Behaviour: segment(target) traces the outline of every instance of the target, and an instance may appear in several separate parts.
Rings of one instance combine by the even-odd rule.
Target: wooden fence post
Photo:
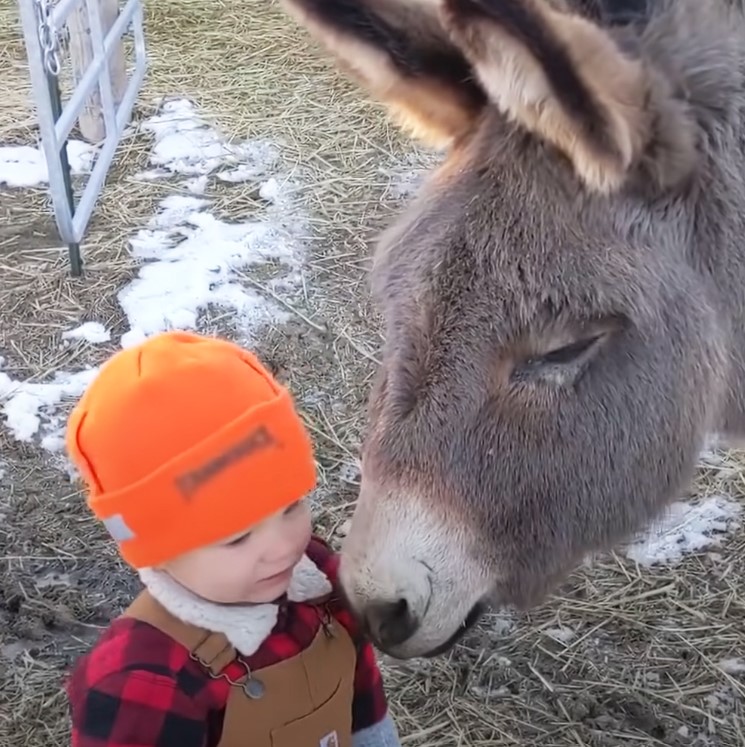
[[[107,34],[119,14],[118,0],[82,0],[69,16],[68,25],[70,36],[69,45],[74,85],[76,87],[92,60],[94,55],[92,46],[88,11],[86,3],[94,2],[99,4],[103,36]],[[78,125],[84,139],[93,143],[101,142],[106,134],[102,105],[100,86],[95,86],[78,117]],[[126,86],[126,60],[123,39],[120,39],[109,60],[109,66],[114,103],[118,106],[122,99]]]

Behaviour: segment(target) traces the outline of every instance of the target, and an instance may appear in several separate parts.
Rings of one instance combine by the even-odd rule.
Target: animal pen
[[[72,275],[79,276],[82,272],[81,243],[123,132],[129,120],[146,71],[146,61],[141,0],[128,0],[121,9],[116,0],[18,0],[42,147],[48,168],[49,190],[60,238],[68,247]],[[67,153],[67,141],[76,123],[84,139],[99,146],[96,160],[76,205]],[[64,31],[67,37],[74,87],[68,100],[63,103],[58,79],[61,71],[61,38]],[[134,68],[128,77],[125,63],[124,38],[130,32],[134,41]]]

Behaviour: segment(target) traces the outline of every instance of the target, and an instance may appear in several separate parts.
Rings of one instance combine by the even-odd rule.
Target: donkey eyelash
[[[558,348],[536,359],[534,359],[536,363],[557,364],[563,364],[571,362],[580,355],[588,350],[601,339],[602,334],[576,341],[560,348]]]
[[[521,370],[530,369],[545,365],[564,365],[572,362],[578,357],[589,350],[595,343],[599,341],[602,335],[598,335],[588,338],[582,339],[552,350],[544,354],[535,355],[525,360],[519,367]]]

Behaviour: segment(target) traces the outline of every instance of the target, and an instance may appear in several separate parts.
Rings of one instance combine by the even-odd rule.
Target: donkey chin
[[[472,540],[462,528],[454,529],[422,509],[416,501],[396,502],[396,510],[384,511],[379,495],[373,512],[367,513],[368,501],[361,500],[342,550],[339,574],[342,591],[366,634],[380,650],[395,658],[434,657],[446,652],[477,622],[488,608],[494,585],[494,570],[467,552]]]

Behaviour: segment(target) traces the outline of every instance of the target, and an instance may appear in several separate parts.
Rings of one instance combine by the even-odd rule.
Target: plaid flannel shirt
[[[72,722],[72,747],[212,747],[218,745],[230,686],[224,678],[212,679],[190,655],[186,649],[150,625],[133,619],[119,618],[113,622],[91,651],[77,662],[67,686]],[[330,606],[331,613],[352,635],[357,651],[352,729],[356,732],[377,724],[386,716],[387,706],[381,677],[372,647],[360,637],[350,613],[342,605],[338,594],[333,594]],[[312,643],[322,621],[318,608],[310,604],[288,603],[281,606],[277,623],[269,637],[255,653],[243,659],[253,672],[297,655]],[[314,537],[306,552],[336,588],[338,558],[322,541]],[[235,662],[225,670],[233,679],[246,672],[241,665]]]

